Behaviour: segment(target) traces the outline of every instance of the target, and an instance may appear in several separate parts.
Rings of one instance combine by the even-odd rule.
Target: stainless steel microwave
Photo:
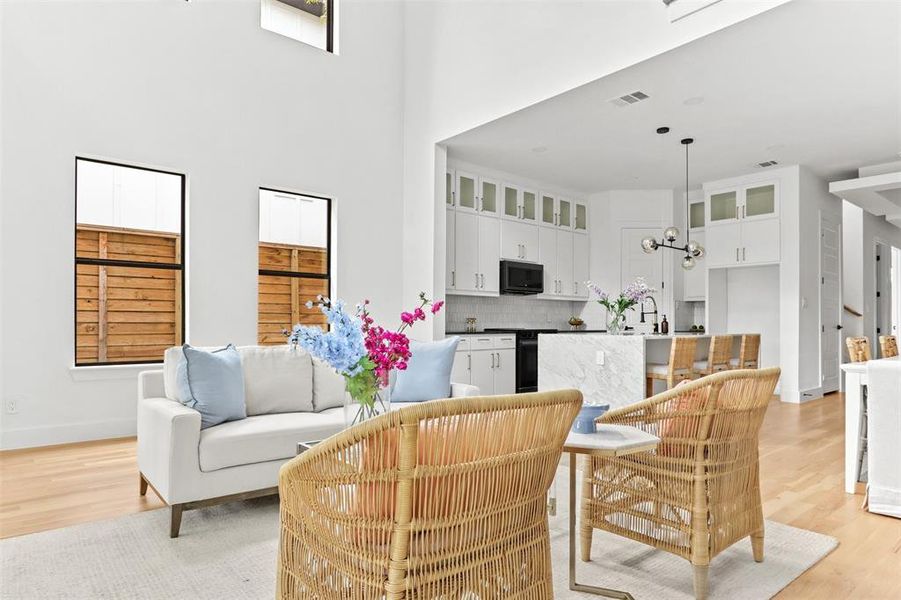
[[[505,260],[501,260],[500,265],[500,294],[526,295],[543,293],[543,265],[539,264]]]

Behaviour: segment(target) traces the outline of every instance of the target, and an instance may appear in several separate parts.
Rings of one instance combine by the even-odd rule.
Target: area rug
[[[51,599],[151,599],[155,600],[226,599],[270,599],[274,596],[276,555],[278,542],[278,502],[274,497],[218,506],[185,513],[179,539],[168,538],[169,510],[157,510],[0,541],[0,598],[12,600]],[[718,556],[710,567],[710,598],[736,600],[769,599],[834,549],[839,543],[832,537],[768,521],[766,525],[765,562],[754,563],[749,541],[740,542]],[[577,562],[578,582],[632,592],[636,600],[693,599],[691,566],[687,561],[630,540],[595,531],[591,563]],[[595,597],[568,590],[567,469],[561,468],[557,480],[559,514],[551,518],[552,557],[554,572],[555,598],[570,599]]]

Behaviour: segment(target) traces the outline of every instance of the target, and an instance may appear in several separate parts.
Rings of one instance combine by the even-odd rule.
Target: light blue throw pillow
[[[436,342],[421,342],[411,341],[411,357],[406,370],[398,371],[391,397],[391,402],[417,402],[450,397],[450,380],[456,348],[460,340],[457,336]]]
[[[243,374],[240,356],[236,348],[231,344],[219,350],[207,351],[196,349],[185,343],[183,347],[184,360],[179,363],[177,369],[177,379],[179,390],[179,397],[183,404],[200,412],[202,429],[228,421],[244,419],[246,415],[245,396]]]

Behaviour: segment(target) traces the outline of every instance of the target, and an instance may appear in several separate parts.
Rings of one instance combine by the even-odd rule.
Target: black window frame
[[[73,231],[73,361],[74,367],[84,367],[162,364],[164,361],[162,356],[157,360],[111,361],[79,362],[77,353],[78,333],[78,286],[77,282],[78,272],[77,265],[88,265],[133,268],[146,268],[160,270],[176,270],[182,273],[180,296],[181,315],[176,315],[176,319],[181,319],[182,343],[186,343],[187,338],[186,317],[186,229],[185,225],[186,207],[186,174],[162,169],[81,156],[75,156],[74,181],[75,185],[74,190],[75,204]],[[156,263],[148,261],[136,261],[79,257],[77,248],[78,226],[78,167],[79,161],[89,162],[177,176],[181,179],[180,192],[180,259],[178,263]]]
[[[326,274],[308,272],[268,269],[259,269],[259,250],[257,254],[258,276],[258,286],[260,276],[288,277],[310,279],[326,279],[326,288],[330,297],[332,293],[332,218],[333,198],[314,194],[260,186],[257,195],[257,211],[259,224],[260,199],[259,191],[265,191],[293,196],[304,197],[326,201],[327,216],[326,223]],[[259,341],[259,294],[257,294],[257,338]],[[258,226],[257,237],[257,247],[264,242],[260,238]],[[330,329],[330,324],[326,324],[327,329]],[[290,329],[296,324],[291,323]]]

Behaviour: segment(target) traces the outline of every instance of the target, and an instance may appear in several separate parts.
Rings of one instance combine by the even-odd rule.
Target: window
[[[337,0],[261,0],[261,27],[265,29],[321,49],[331,53],[337,53],[335,39],[335,29]]]
[[[286,340],[283,331],[292,328],[294,324],[317,325],[327,327],[326,319],[316,307],[306,308],[306,302],[315,301],[317,294],[326,296],[330,294],[331,236],[331,201],[325,198],[262,188],[260,192],[258,313],[258,344],[284,344]]]
[[[160,362],[167,347],[183,344],[184,324],[184,219],[185,175],[89,159],[76,158],[75,281],[75,366]]]

